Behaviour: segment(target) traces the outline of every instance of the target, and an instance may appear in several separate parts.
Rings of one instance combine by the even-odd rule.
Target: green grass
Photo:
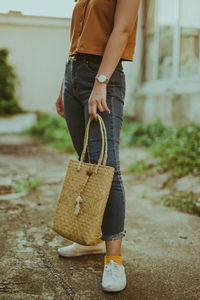
[[[28,192],[35,189],[42,183],[42,178],[40,177],[36,177],[38,178],[29,178],[19,182],[15,184],[13,188],[16,193],[24,192]]]
[[[200,175],[200,126],[193,123],[188,124],[181,128],[166,127],[159,121],[148,123],[143,123],[135,122],[125,116],[123,122],[120,138],[120,147],[128,147],[130,146],[143,147],[150,150],[151,157],[131,162],[126,172],[142,172],[146,170],[150,170],[161,173],[169,170],[172,174],[172,178],[168,183],[169,188],[173,184],[176,178],[189,174]],[[39,113],[37,123],[33,126],[26,133],[41,139],[53,147],[62,151],[74,153],[75,151],[66,125],[66,121],[58,115],[54,116],[46,114]],[[194,193],[190,192],[164,197],[158,201],[164,205],[175,207],[182,211],[194,213],[200,215],[200,203]],[[40,179],[32,179],[18,183],[15,187],[15,191],[28,191],[37,187],[40,183]],[[147,194],[144,192],[143,197]],[[152,161],[152,155],[154,159]]]
[[[67,127],[66,122],[63,118],[58,115],[50,115],[42,113],[39,113],[37,123],[32,126],[28,131],[24,132],[29,134],[42,140],[52,147],[57,149],[62,152],[66,152],[73,153],[75,152]]]
[[[141,161],[133,162],[129,169],[135,172],[145,170],[151,167],[156,171],[161,172],[170,171],[174,176],[180,177],[190,173],[194,175],[200,175],[200,126],[193,123],[188,124],[181,128],[165,127],[160,121],[144,124],[145,123],[134,122],[124,117],[120,139],[120,143],[121,147],[135,146],[148,148],[153,156],[156,158],[156,162],[150,165],[145,160]]]
[[[189,193],[181,193],[177,195],[173,195],[165,197],[162,197],[160,201],[163,205],[170,207],[175,207],[179,210],[185,212],[192,213],[196,214],[200,216],[200,202],[198,197],[191,191],[187,192]]]
[[[144,171],[145,170],[151,169],[152,167],[152,163],[149,163],[142,160],[138,160],[136,161],[131,163],[129,167],[125,170],[125,173],[140,173]]]
[[[190,173],[194,175],[200,175],[200,126],[193,123],[191,123],[179,129],[165,126],[159,121],[148,123],[144,123],[134,122],[125,116],[123,122],[120,137],[120,147],[127,147],[132,146],[148,148],[155,159],[153,163],[146,160],[142,160],[130,163],[130,166],[127,170],[127,172],[141,172],[147,169],[151,169],[158,172],[163,172],[170,171],[174,176],[179,177],[186,175]],[[67,128],[66,121],[58,115],[51,115],[38,113],[38,122],[30,128],[26,133],[39,138],[47,143],[51,146],[65,152],[75,153],[71,138]]]

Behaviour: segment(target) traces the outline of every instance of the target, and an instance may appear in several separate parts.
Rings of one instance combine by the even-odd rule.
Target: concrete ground
[[[68,160],[74,156],[58,153],[27,137],[17,136],[0,136],[0,181],[12,184],[28,177],[43,177],[43,183],[27,194],[14,194],[12,190],[1,193],[1,260],[0,299],[5,300],[21,299],[25,300],[34,299],[61,299],[101,300],[103,299],[142,300],[171,299],[190,300],[200,299],[200,220],[198,216],[182,213],[174,209],[161,206],[148,199],[156,199],[171,192],[165,185],[171,174],[149,174],[145,172],[139,175],[135,174],[127,175],[123,171],[130,162],[143,156],[147,155],[143,150],[134,148],[121,150],[121,167],[126,193],[126,218],[125,222],[127,233],[123,240],[122,254],[127,276],[127,286],[125,290],[114,294],[106,293],[101,290],[101,283],[104,255],[93,255],[74,258],[60,258],[57,253],[57,247],[72,244],[51,230],[51,225]],[[199,179],[188,176],[175,183],[175,188],[180,191],[193,187],[197,193],[200,188]]]

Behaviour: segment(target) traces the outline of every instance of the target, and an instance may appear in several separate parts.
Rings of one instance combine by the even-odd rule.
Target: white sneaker
[[[123,265],[120,265],[115,262],[112,260],[110,260],[109,264],[105,265],[104,264],[104,268],[102,280],[102,287],[104,291],[115,292],[123,290],[126,286],[126,278],[125,269]]]
[[[65,257],[70,257],[86,255],[95,254],[105,254],[106,252],[105,241],[101,243],[100,243],[97,245],[93,246],[89,246],[81,245],[75,242],[72,244],[68,246],[64,247],[58,249],[58,254]]]

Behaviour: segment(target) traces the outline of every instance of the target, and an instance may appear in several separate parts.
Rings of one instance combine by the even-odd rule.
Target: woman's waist
[[[98,64],[98,66],[101,62],[103,57],[102,55],[99,55],[87,53],[76,52],[75,54],[69,55],[69,57],[68,58],[74,61],[79,61],[83,60],[87,61],[91,61]],[[122,67],[122,61],[123,61],[121,57],[117,65],[117,67],[123,68]]]

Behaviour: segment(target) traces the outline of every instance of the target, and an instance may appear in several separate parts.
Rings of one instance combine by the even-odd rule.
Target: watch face
[[[105,80],[107,79],[105,75],[101,74],[100,76],[99,74],[98,80],[101,82],[107,81]]]

